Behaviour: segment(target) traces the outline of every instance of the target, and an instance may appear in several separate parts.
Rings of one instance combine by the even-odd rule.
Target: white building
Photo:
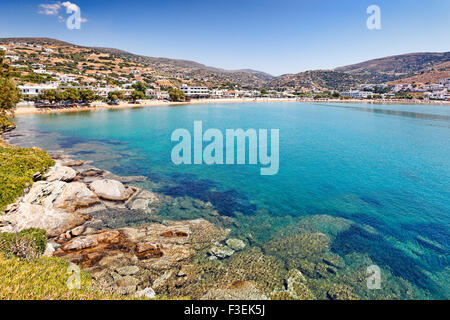
[[[61,82],[66,82],[64,83],[71,82],[76,82],[77,76],[73,75],[63,74],[58,74],[57,76],[57,80]]]
[[[20,58],[19,56],[15,55],[5,55],[5,58],[10,60],[11,62],[15,62],[19,60]]]
[[[216,89],[212,89],[210,92],[210,96],[215,98],[219,98],[223,97],[224,91],[225,90]]]
[[[45,74],[50,75],[52,74],[44,69],[33,69],[33,72],[37,74]]]
[[[180,88],[180,90],[184,92],[187,98],[202,98],[209,97],[211,94],[211,92],[209,88],[207,87],[190,87],[186,85],[182,85]]]
[[[341,92],[340,95],[342,96],[346,96],[351,97],[357,99],[363,98],[367,98],[369,96],[373,96],[375,93],[368,91],[361,91],[355,90],[351,90],[347,92]]]
[[[18,87],[21,92],[22,95],[32,96],[36,96],[40,94],[45,90],[56,89],[58,88],[57,84],[41,84],[37,85],[19,85]]]

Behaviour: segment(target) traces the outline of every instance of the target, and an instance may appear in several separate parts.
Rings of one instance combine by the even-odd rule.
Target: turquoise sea
[[[330,252],[344,258],[346,266],[364,267],[363,260],[379,266],[385,274],[385,285],[398,288],[397,298],[416,298],[449,299],[450,293],[450,107],[434,105],[384,105],[309,103],[252,103],[170,106],[74,113],[20,116],[16,120],[18,127],[10,141],[23,146],[38,146],[51,150],[63,150],[79,158],[93,161],[93,165],[120,175],[145,175],[150,180],[139,185],[178,198],[195,198],[212,203],[221,216],[231,217],[237,221],[232,227],[235,236],[251,238],[253,244],[262,246],[273,238],[292,234],[300,222],[331,236]],[[260,176],[260,165],[174,165],[171,161],[171,133],[178,128],[185,128],[192,132],[195,120],[203,121],[203,129],[216,128],[225,133],[225,129],[279,129],[279,173],[272,176]],[[198,211],[174,210],[168,209],[159,214],[175,219],[196,217]],[[376,294],[368,293],[366,297],[377,298]],[[348,222],[346,227],[340,227],[343,221]]]

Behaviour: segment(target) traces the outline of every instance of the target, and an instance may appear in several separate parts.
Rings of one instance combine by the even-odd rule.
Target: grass
[[[69,289],[67,282],[71,274],[68,272],[69,264],[65,259],[54,257],[41,257],[37,259],[30,260],[20,259],[13,256],[9,257],[0,253],[0,300],[93,300],[109,300],[124,299],[124,297],[105,294],[95,288],[92,284],[92,280],[88,273],[82,270],[80,274],[80,289]]]
[[[4,143],[0,142],[0,211],[3,211],[7,205],[15,201],[17,197],[23,195],[24,189],[33,183],[33,175],[39,172],[44,173],[50,166],[54,165],[54,162],[44,150],[36,148],[20,148],[11,146]]]

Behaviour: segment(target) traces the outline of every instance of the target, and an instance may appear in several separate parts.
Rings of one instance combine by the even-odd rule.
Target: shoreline
[[[147,107],[162,106],[193,105],[202,104],[225,103],[272,102],[290,102],[313,103],[342,103],[365,104],[383,104],[392,105],[396,104],[405,105],[431,105],[450,106],[450,101],[429,101],[413,100],[409,101],[401,100],[372,100],[350,99],[346,100],[334,99],[323,99],[319,100],[282,98],[261,98],[257,99],[249,98],[241,98],[237,99],[196,99],[186,102],[172,102],[157,100],[147,100],[141,104],[136,104],[122,103],[118,105],[109,105],[105,103],[100,103],[87,107],[47,110],[43,110],[33,107],[29,107],[25,106],[16,108],[15,115],[34,114],[67,113],[74,112],[79,112],[103,110],[110,110],[143,108]]]

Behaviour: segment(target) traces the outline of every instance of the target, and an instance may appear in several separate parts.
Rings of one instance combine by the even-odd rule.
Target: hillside
[[[419,83],[424,83],[422,84],[431,83],[436,83],[440,80],[446,78],[450,78],[450,61],[448,61],[434,66],[427,71],[422,71],[415,75],[408,77],[388,82],[386,84],[398,84]]]
[[[339,67],[333,70],[360,76],[365,78],[368,80],[372,79],[372,83],[389,81],[414,76],[420,74],[424,74],[433,70],[438,65],[450,61],[450,52],[446,52],[442,53],[414,53],[392,56],[367,61],[347,66]]]
[[[43,65],[47,71],[75,75],[78,82],[86,84],[102,81],[108,84],[118,84],[133,80],[138,80],[165,86],[178,86],[184,83],[191,85],[202,85],[221,88],[252,88],[308,90],[346,90],[359,84],[378,83],[396,84],[401,83],[418,83],[435,82],[441,79],[450,77],[450,52],[438,53],[412,53],[371,60],[352,65],[340,67],[333,70],[315,70],[292,74],[287,74],[276,77],[266,73],[250,69],[226,70],[187,60],[143,56],[117,49],[100,47],[89,47],[71,44],[63,41],[47,38],[0,38],[0,44],[21,57],[17,64],[24,67],[20,69],[21,81],[44,82],[50,79],[44,75],[33,74],[34,65]],[[52,54],[44,55],[43,48],[53,50]]]
[[[138,70],[142,75],[139,80],[158,81],[164,85],[179,85],[183,83],[212,86],[233,85],[253,87],[260,87],[274,77],[266,73],[253,70],[227,70],[211,67],[192,61],[175,59],[150,57],[138,55],[114,48],[90,47],[75,45],[63,41],[47,38],[1,38],[0,44],[23,43],[44,46],[57,52],[42,62],[52,71],[61,71],[75,73],[79,70],[82,76],[96,74],[105,77],[110,77],[117,80],[118,76],[128,78],[130,70]],[[15,47],[19,52],[24,54],[32,63],[42,63],[30,56],[30,48],[26,47],[22,48]],[[65,64],[70,67],[65,70],[56,70],[56,65],[61,67]],[[22,53],[20,49],[26,51]]]
[[[129,60],[147,65],[173,76],[180,76],[184,78],[191,78],[195,80],[213,84],[216,83],[233,83],[245,86],[259,87],[264,85],[264,83],[274,77],[266,73],[248,69],[244,70],[228,70],[211,67],[193,61],[167,58],[158,58],[139,55],[134,54],[121,50],[109,48],[95,47],[99,51],[111,54],[114,56],[129,59]]]
[[[359,84],[365,84],[388,83],[388,84],[437,82],[441,79],[450,77],[450,52],[443,53],[414,53],[388,57],[367,61],[352,65],[335,68],[334,70],[316,70],[303,72],[295,74],[286,74],[269,81],[267,85],[274,88],[295,89],[315,89],[346,90]]]
[[[269,82],[267,86],[279,89],[298,89],[303,88],[306,90],[310,89],[319,90],[329,89],[338,90],[346,90],[356,85],[362,81],[361,77],[346,73],[329,70],[315,70],[298,73],[299,74],[289,74],[283,75]]]

